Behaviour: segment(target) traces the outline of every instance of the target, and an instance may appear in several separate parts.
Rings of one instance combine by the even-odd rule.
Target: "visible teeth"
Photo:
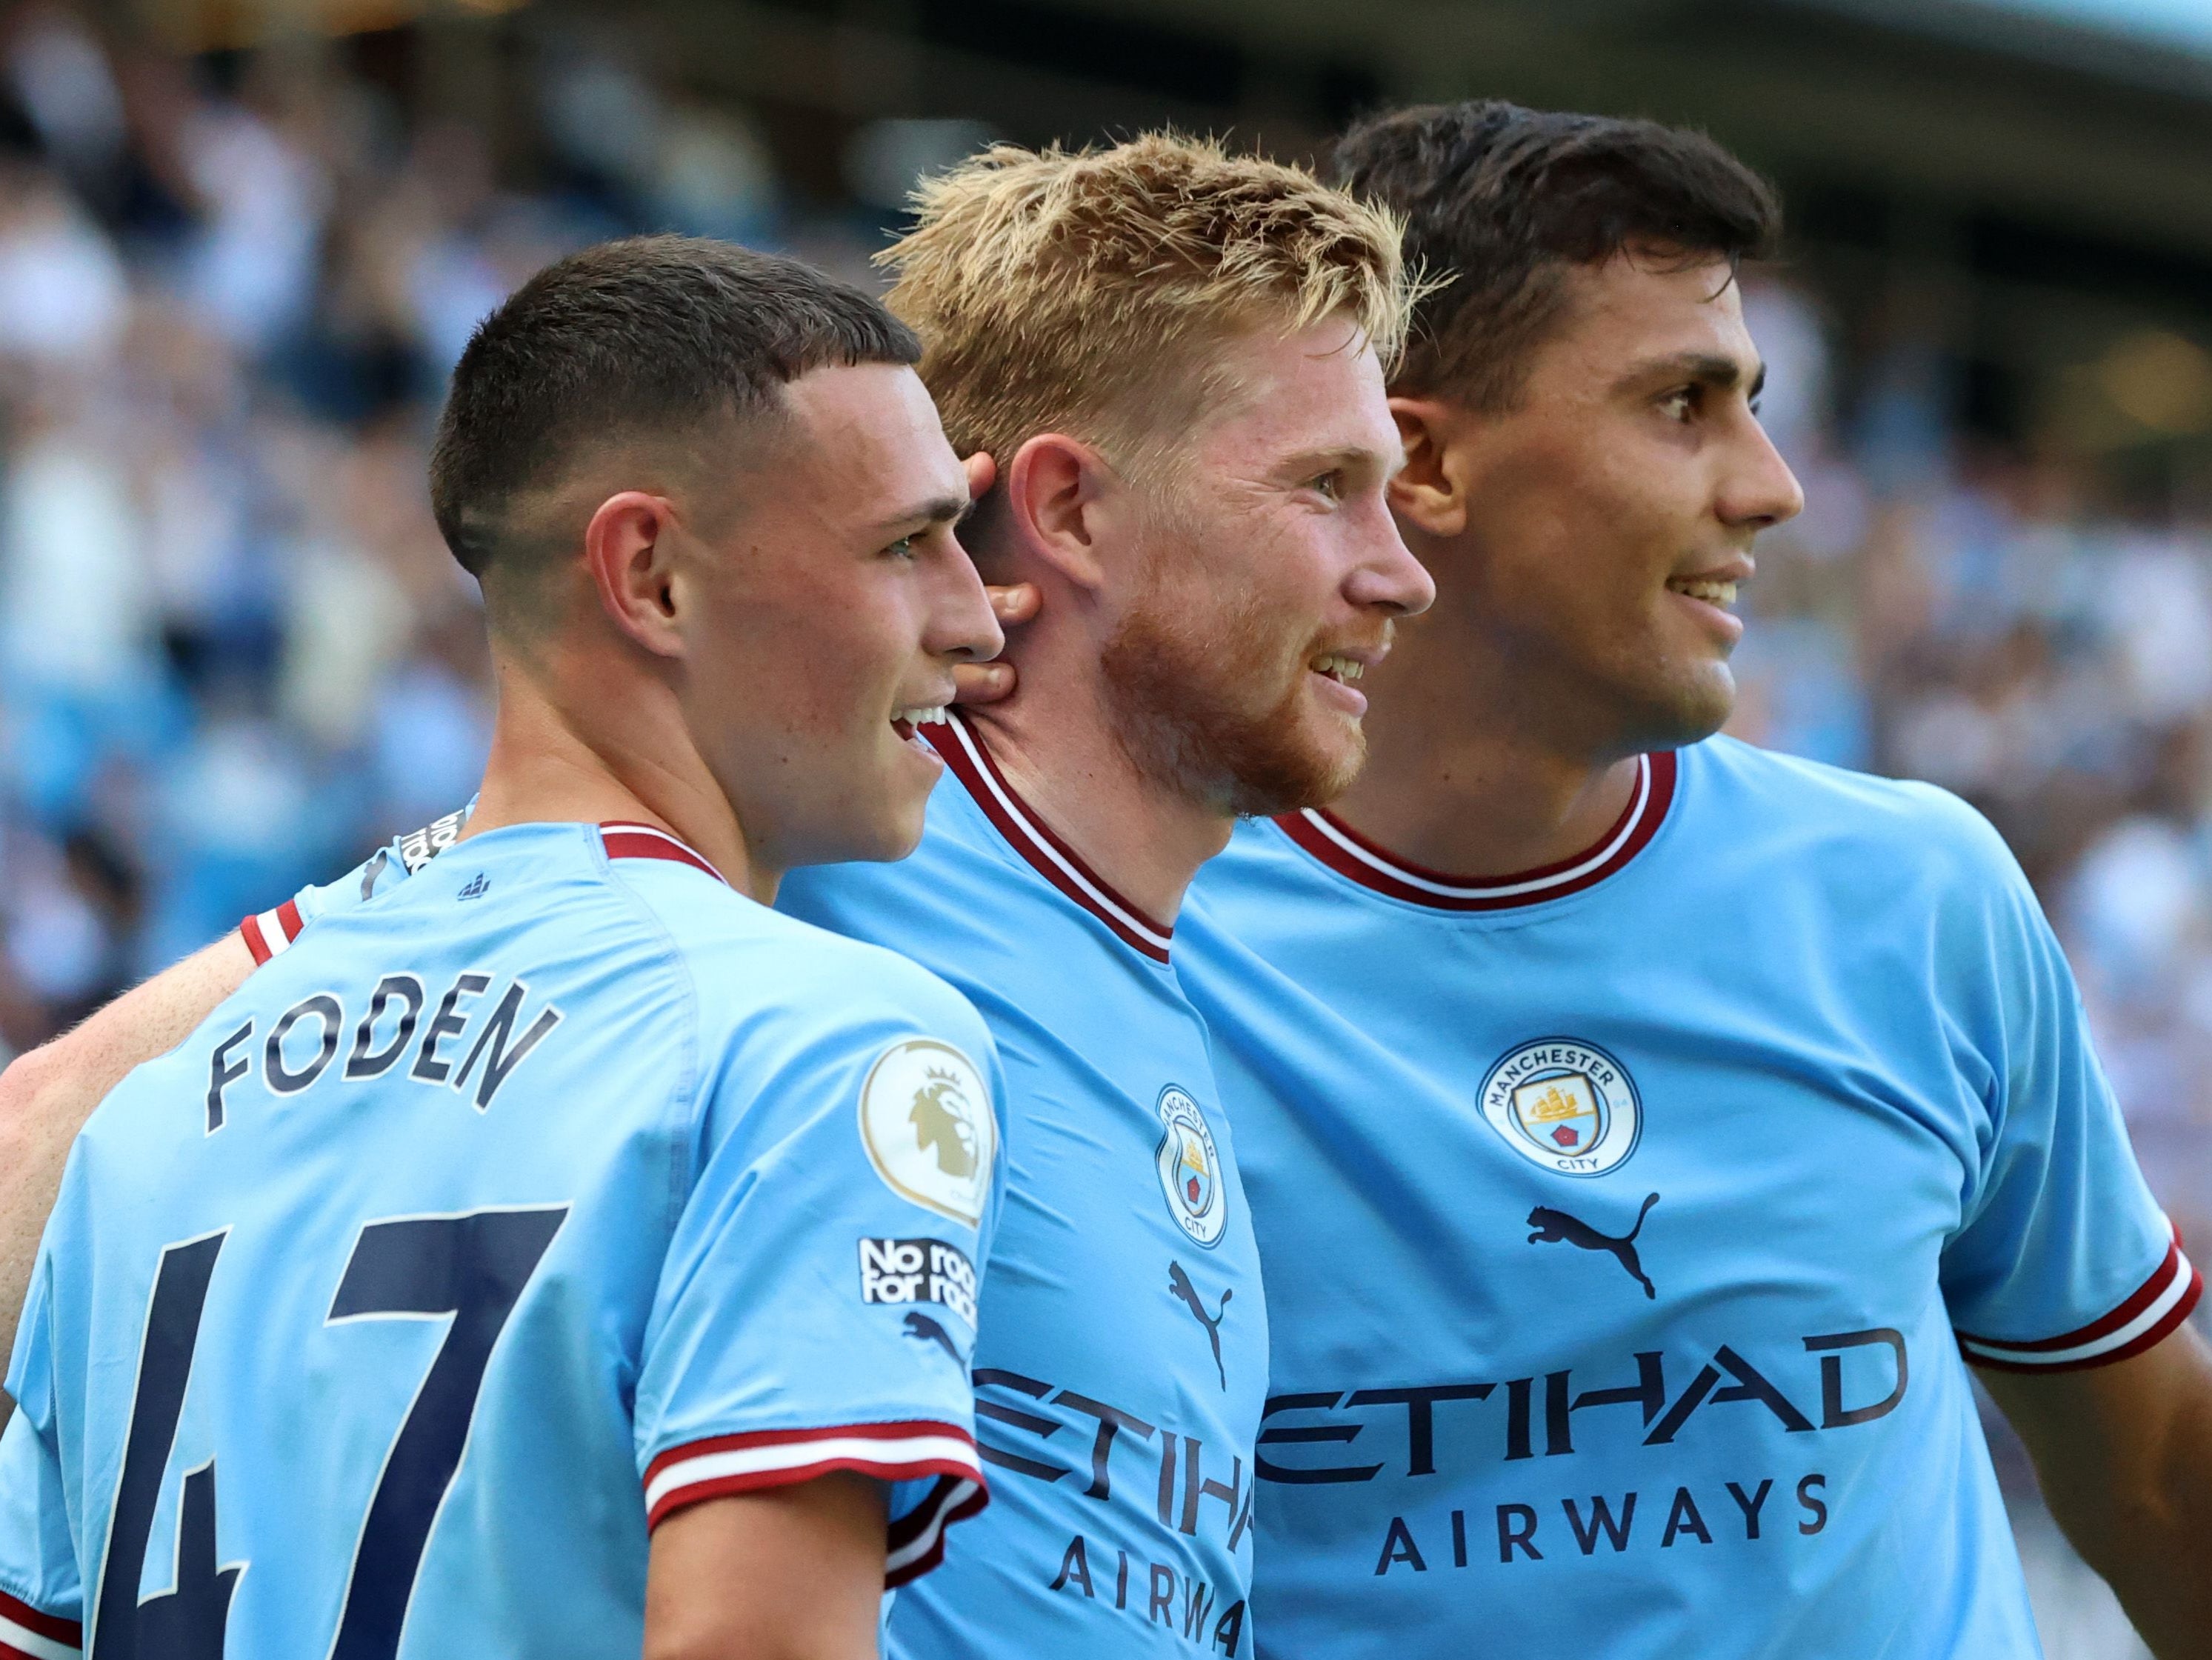
[[[1732,581],[1690,580],[1677,579],[1669,581],[1668,586],[1672,590],[1723,608],[1733,606],[1736,597],[1737,583]]]
[[[942,723],[946,718],[945,706],[908,708],[896,711],[892,718],[895,723],[918,727]]]
[[[1312,670],[1346,682],[1358,680],[1364,672],[1364,665],[1355,659],[1343,654],[1327,654],[1314,659],[1310,666]]]

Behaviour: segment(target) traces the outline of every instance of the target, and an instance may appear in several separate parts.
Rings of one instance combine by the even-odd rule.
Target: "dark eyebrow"
[[[1617,384],[1622,387],[1686,380],[1726,392],[1743,383],[1741,364],[1734,358],[1717,353],[1690,351],[1652,360],[1638,365],[1624,374]],[[1750,380],[1747,398],[1757,398],[1763,389],[1766,380],[1766,365],[1759,362]]]
[[[918,503],[903,512],[890,517],[872,527],[872,533],[885,535],[906,526],[917,525],[927,526],[942,524],[957,524],[969,515],[974,504],[964,497],[943,496]]]

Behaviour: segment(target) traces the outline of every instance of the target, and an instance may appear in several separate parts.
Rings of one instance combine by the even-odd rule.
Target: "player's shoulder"
[[[1857,864],[1878,859],[1900,876],[1917,872],[1948,884],[1990,883],[2009,888],[2019,880],[2016,861],[1994,826],[1972,805],[1948,791],[1927,782],[1880,776],[1762,748],[1723,734],[1679,751],[1682,787],[1695,812],[1717,812],[1735,838],[1747,834],[1774,842],[1796,860],[1807,854]]]
[[[956,1029],[965,1037],[980,1031],[982,1024],[966,998],[945,980],[904,955],[760,904],[729,889],[681,893],[664,878],[647,876],[636,883],[688,964],[707,1011],[743,1015],[742,1025],[781,1020],[804,1026],[860,1026],[890,1022]]]

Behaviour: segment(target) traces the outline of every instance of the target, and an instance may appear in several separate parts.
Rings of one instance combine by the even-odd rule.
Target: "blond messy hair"
[[[963,454],[985,450],[1006,462],[1028,437],[1054,430],[1097,444],[1118,469],[1140,474],[1175,454],[1184,428],[1226,389],[1207,352],[1237,333],[1269,325],[1288,335],[1341,313],[1391,368],[1403,348],[1415,290],[1404,269],[1399,220],[1291,165],[1229,152],[1217,141],[1154,132],[1102,150],[996,145],[917,186],[915,228],[877,259],[897,275],[886,301],[925,341],[921,374],[935,397],[948,435]]]

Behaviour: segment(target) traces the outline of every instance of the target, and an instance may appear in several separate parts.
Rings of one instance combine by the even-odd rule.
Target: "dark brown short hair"
[[[517,552],[509,510],[518,494],[557,483],[561,471],[592,448],[646,438],[678,439],[718,415],[746,419],[772,414],[785,384],[818,367],[877,362],[912,365],[921,357],[920,341],[873,297],[795,260],[704,239],[657,235],[602,243],[556,262],[532,277],[479,324],[457,364],[429,463],[432,503],[440,531],[459,562],[481,581],[492,563]]]
[[[1411,108],[1361,121],[1340,141],[1335,155],[1339,182],[1391,208],[1406,220],[1407,263],[1429,279],[1449,279],[1420,300],[1395,389],[1451,394],[1483,410],[1508,407],[1518,393],[1531,352],[1559,321],[1567,297],[1565,272],[1632,250],[1697,263],[1718,256],[1732,264],[1770,252],[1781,227],[1778,198],[1765,180],[1706,136],[1647,121],[1530,110],[1498,100]]]

